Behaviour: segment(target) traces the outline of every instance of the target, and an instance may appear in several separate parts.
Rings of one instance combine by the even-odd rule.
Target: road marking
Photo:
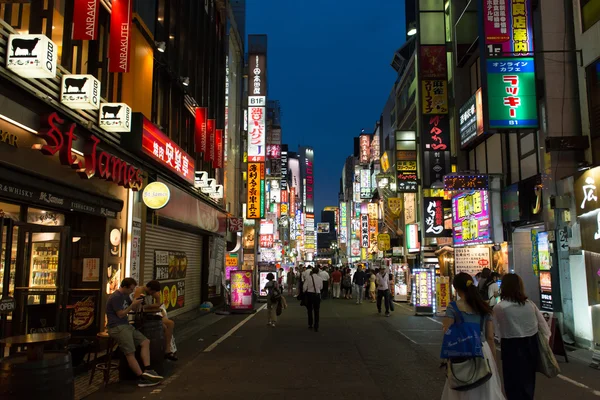
[[[267,303],[262,306],[256,311],[257,312],[250,315],[234,327],[224,335],[205,349],[203,352],[210,352],[239,329],[240,328],[247,322],[255,316],[259,312],[267,307]]]
[[[440,325],[443,325],[443,323],[437,320],[430,317],[428,317],[426,318]]]
[[[439,330],[437,329],[405,329],[402,331],[407,332],[439,332]]]
[[[403,331],[398,330],[399,333],[414,344],[418,344],[417,342],[412,339],[402,332]]]
[[[557,377],[578,387],[589,390],[590,391],[595,395],[600,397],[600,391],[595,390],[586,385],[567,377],[561,374],[560,373]]]

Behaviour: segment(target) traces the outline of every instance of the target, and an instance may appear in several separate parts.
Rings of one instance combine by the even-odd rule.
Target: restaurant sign
[[[247,184],[247,212],[246,219],[261,219],[261,204],[262,190],[261,183],[262,179],[261,174],[261,163],[248,163]]]
[[[74,141],[80,139],[75,135],[76,123],[68,124],[68,132],[63,132],[62,125],[66,123],[55,112],[49,115],[38,135],[42,139],[46,141],[46,145],[36,144],[31,147],[40,151],[45,155],[53,156],[58,153],[61,164],[69,166],[75,170],[82,179],[89,179],[95,176],[115,183],[121,186],[137,191],[141,189],[143,184],[142,170],[137,168],[121,159],[104,151],[98,151],[97,146],[102,142],[92,134],[83,147],[84,151],[83,161],[73,153],[72,145]]]
[[[448,95],[447,80],[424,80],[421,82],[422,86],[423,99],[422,106],[422,113],[426,115],[437,114],[448,114]]]
[[[484,129],[482,97],[482,91],[481,88],[459,109],[459,120],[460,142],[462,148],[466,147],[472,141],[484,133]]]
[[[58,46],[46,36],[42,34],[23,35],[17,34],[10,34],[6,48],[6,65],[7,69],[24,78],[55,78],[57,69]]]
[[[108,132],[130,132],[131,130],[132,109],[126,103],[102,103],[100,109],[98,126]]]
[[[443,198],[425,197],[424,200],[424,211],[425,215],[424,226],[425,228],[424,237],[450,237],[452,233],[444,228],[444,208],[450,208],[451,206],[448,201],[444,200]]]
[[[448,115],[423,115],[423,124],[424,130],[422,138],[424,151],[443,151],[450,148],[450,123]]]
[[[100,95],[101,85],[99,80],[92,75],[72,75],[66,74],[62,76],[61,89],[61,103],[72,109],[84,109],[97,110],[100,105]]]
[[[367,214],[361,214],[361,247],[364,248],[368,248],[369,246],[369,218]]]

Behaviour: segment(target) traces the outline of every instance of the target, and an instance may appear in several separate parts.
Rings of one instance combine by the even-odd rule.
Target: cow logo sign
[[[101,84],[93,75],[63,75],[61,89],[61,103],[72,109],[84,109],[95,110],[99,108],[100,102],[100,92]]]
[[[130,132],[131,128],[132,110],[126,103],[102,103],[100,107],[99,118],[99,126],[104,130],[108,132]]]
[[[41,34],[32,35],[28,35],[10,34],[6,51],[6,65],[7,69],[24,78],[55,78],[57,69],[58,46],[46,36]]]

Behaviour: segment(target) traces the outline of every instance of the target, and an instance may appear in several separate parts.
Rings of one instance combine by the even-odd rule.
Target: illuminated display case
[[[53,233],[35,233],[32,235],[31,256],[29,262],[30,268],[29,279],[30,295],[28,299],[28,304],[41,304],[41,296],[34,294],[37,291],[52,291],[57,289],[57,279],[59,271],[59,264],[60,242]],[[47,304],[55,302],[55,295],[45,295],[45,301]]]
[[[435,269],[416,268],[413,270],[412,291],[412,302],[415,308],[415,315],[431,315],[435,314],[436,310],[435,285]]]

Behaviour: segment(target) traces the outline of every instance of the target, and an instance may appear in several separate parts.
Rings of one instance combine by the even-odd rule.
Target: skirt
[[[486,341],[483,344],[483,350],[484,356],[489,362],[492,373],[492,377],[484,384],[478,387],[468,391],[457,391],[450,388],[447,381],[444,388],[441,399],[446,400],[505,400],[505,397],[502,391],[501,384],[501,380],[496,363],[494,360],[491,349]]]

